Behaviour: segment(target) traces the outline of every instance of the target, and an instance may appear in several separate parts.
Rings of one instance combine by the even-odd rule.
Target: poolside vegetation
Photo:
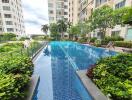
[[[40,43],[36,42],[31,43],[32,47],[31,45],[28,49],[24,49],[23,47],[23,43],[21,42],[17,43],[7,43],[0,47],[0,99],[3,100],[24,100],[27,95],[28,84],[30,80],[33,70],[33,65],[32,61],[30,57],[31,55],[31,51],[32,53],[36,52],[37,49],[38,51],[38,46],[36,46]]]
[[[113,100],[132,100],[132,54],[119,54],[119,55],[111,57],[103,58],[98,61],[95,68],[93,70],[93,81],[100,89],[103,93]]]

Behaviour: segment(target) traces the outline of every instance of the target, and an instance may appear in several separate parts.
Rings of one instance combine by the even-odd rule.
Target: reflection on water
[[[116,53],[111,51],[107,51],[104,49],[97,48],[89,46],[85,46],[77,43],[69,42],[51,42],[43,51],[36,61],[35,60],[35,65],[34,74],[36,74],[40,75],[40,82],[38,86],[37,91],[35,95],[35,99],[33,100],[92,100],[90,96],[86,90],[76,74],[76,70],[80,70],[89,68],[89,66],[95,64],[97,60],[103,57],[115,55]]]

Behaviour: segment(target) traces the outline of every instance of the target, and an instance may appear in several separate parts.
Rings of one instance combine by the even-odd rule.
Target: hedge
[[[125,40],[121,37],[105,37],[101,42],[102,45],[106,45],[111,41],[123,41]]]
[[[132,48],[132,41],[115,41],[115,46],[119,47]]]
[[[103,58],[97,62],[97,65],[93,70],[94,75],[93,80],[95,83],[101,90],[104,94],[108,96],[113,100],[132,100],[132,54],[120,54],[118,55],[113,57]]]
[[[8,52],[16,50],[21,49],[24,47],[23,43],[6,43],[6,44],[0,47],[0,53],[4,52]]]
[[[27,83],[29,82],[29,77],[25,75],[26,76],[22,75],[18,74],[19,75],[7,74],[9,75],[5,74],[0,74],[0,100],[24,100],[26,95],[23,91],[25,91],[27,87]]]
[[[30,78],[33,72],[33,64],[31,58],[28,56],[27,55],[23,48],[23,44],[21,43],[14,43],[8,44],[8,43],[5,45],[1,47],[3,48],[0,48],[0,51],[3,51],[0,54],[0,100],[25,100],[27,90],[26,92],[26,88],[27,89]],[[19,53],[20,49],[24,50],[23,51],[23,53]]]

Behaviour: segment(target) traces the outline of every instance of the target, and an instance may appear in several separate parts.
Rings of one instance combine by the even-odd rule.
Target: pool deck
[[[80,79],[84,85],[84,86],[87,90],[94,100],[108,100],[108,99],[98,88],[91,80],[92,79],[88,78],[86,74],[87,70],[81,70],[76,72]]]

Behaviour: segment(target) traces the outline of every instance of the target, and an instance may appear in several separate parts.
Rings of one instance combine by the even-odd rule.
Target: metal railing
[[[11,58],[15,56],[21,56],[25,55],[32,58],[34,55],[39,49],[47,44],[47,42],[40,42],[42,43],[32,44],[31,44],[29,48],[23,48],[10,52],[6,52],[0,53],[0,57],[5,57],[3,56],[11,57]]]

